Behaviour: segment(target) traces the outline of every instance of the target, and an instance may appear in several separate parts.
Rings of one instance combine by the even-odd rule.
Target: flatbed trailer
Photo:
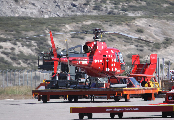
[[[112,119],[116,116],[114,115],[118,115],[119,118],[122,118],[123,117],[123,113],[126,112],[162,112],[162,116],[163,118],[167,118],[167,116],[172,116],[170,117],[174,118],[174,104],[165,104],[161,103],[161,104],[144,105],[139,105],[141,106],[136,105],[132,106],[107,106],[91,107],[70,107],[70,113],[79,113],[79,119],[83,119],[85,117],[83,116],[88,116],[88,119],[91,119],[92,117],[92,113],[110,113],[110,116]]]
[[[150,100],[155,100],[155,95],[153,94],[158,94],[158,89],[156,88],[151,88],[143,87],[141,88],[107,88],[103,88],[79,89],[52,89],[36,90],[32,90],[32,94],[38,98],[38,101],[42,100],[43,102],[44,103],[45,103],[51,99],[58,98],[60,96],[64,96],[64,100],[65,99],[69,98],[67,99],[71,102],[73,98],[76,103],[78,100],[78,96],[82,96],[86,95],[91,96],[91,101],[93,100],[94,102],[94,96],[107,96],[107,99],[112,99],[112,96],[116,102],[120,100],[120,98],[125,98],[125,101],[129,101],[130,99],[130,95],[138,94],[139,95],[140,93],[145,101]]]
[[[118,115],[119,118],[122,118],[123,116],[123,112],[162,112],[162,116],[163,118],[167,118],[167,116],[172,116],[170,117],[174,118],[174,86],[173,86],[171,91],[167,92],[166,94],[165,101],[163,101],[163,103],[154,104],[144,105],[136,105],[130,106],[132,105],[122,106],[108,106],[90,107],[70,107],[70,113],[79,113],[79,119],[83,119],[85,117],[83,116],[88,116],[89,119],[93,118],[92,117],[92,113],[110,113],[110,116],[112,119],[116,116],[114,115]]]

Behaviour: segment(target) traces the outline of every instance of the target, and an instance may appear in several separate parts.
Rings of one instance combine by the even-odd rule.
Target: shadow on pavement
[[[152,119],[157,118],[161,119],[163,117],[159,115],[159,117],[123,117],[122,119]],[[91,118],[94,119],[98,119],[96,120],[103,119],[112,119],[108,117],[109,118]],[[121,118],[116,117],[113,119],[119,119]],[[84,119],[89,119],[86,117],[84,117]],[[75,120],[80,120],[78,119],[72,119]]]

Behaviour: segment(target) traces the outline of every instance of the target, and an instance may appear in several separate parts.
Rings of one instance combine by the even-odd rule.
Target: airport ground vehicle
[[[158,92],[159,91],[155,88],[147,88],[143,87],[145,88],[111,88],[107,89],[103,88],[95,88],[87,89],[89,88],[77,89],[52,89],[36,90],[32,90],[32,94],[35,96],[36,94],[38,97],[38,101],[42,100],[43,102],[44,103],[45,103],[51,99],[59,99],[60,96],[63,96],[65,100],[66,99],[67,99],[71,102],[74,98],[74,102],[77,102],[78,100],[78,96],[84,96],[86,95],[91,96],[91,100],[95,101],[94,100],[94,96],[98,96],[102,95],[107,96],[107,99],[114,99],[116,102],[120,100],[120,96],[121,97],[125,98],[125,101],[129,101],[130,99],[130,95],[135,94],[142,94],[145,96],[143,97],[145,101],[150,100],[155,100],[155,98],[154,94],[157,94]]]
[[[70,113],[79,113],[79,119],[83,119],[85,117],[83,116],[88,116],[88,119],[91,119],[92,117],[92,113],[109,113],[111,118],[113,119],[116,116],[114,115],[118,115],[119,118],[122,118],[124,112],[162,112],[162,116],[163,118],[167,118],[167,116],[171,116],[173,119],[174,117],[174,86],[172,91],[166,93],[166,97],[164,102],[162,103],[157,104],[141,105],[117,106],[108,106],[90,107],[70,107]]]

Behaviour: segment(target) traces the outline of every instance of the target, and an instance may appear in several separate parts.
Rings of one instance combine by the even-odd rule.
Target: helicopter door
[[[116,66],[117,66],[114,59],[112,58],[104,58],[104,71],[116,71],[117,70]]]
[[[108,58],[103,58],[104,64],[103,70],[105,71],[109,71],[108,64],[109,61]]]

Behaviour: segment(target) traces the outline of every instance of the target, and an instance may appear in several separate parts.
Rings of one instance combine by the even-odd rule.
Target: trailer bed
[[[70,107],[70,113],[79,113],[79,119],[83,119],[84,116],[88,116],[89,119],[93,118],[92,117],[92,113],[110,113],[110,117],[113,118],[116,116],[114,115],[118,115],[119,118],[122,118],[123,116],[123,112],[162,112],[162,117],[165,118],[168,116],[174,117],[174,104],[169,104],[162,103],[158,104],[144,105],[136,105],[130,106],[132,105],[122,106],[107,106],[91,107]]]
[[[155,98],[154,94],[157,94],[158,92],[157,88],[151,88],[143,87],[141,88],[111,88],[107,89],[103,88],[99,88],[83,89],[54,89],[36,90],[32,90],[32,93],[35,97],[37,94],[39,102],[42,98],[43,102],[48,102],[51,97],[49,96],[64,96],[64,99],[67,99],[67,94],[69,97],[69,98],[71,97],[75,99],[79,96],[86,95],[93,96],[93,102],[94,100],[94,96],[107,96],[107,99],[111,99],[111,96],[114,96],[114,100],[117,101],[119,101],[119,97],[124,97],[126,102],[130,100],[130,95],[133,94],[142,94],[144,98],[144,100],[155,100]],[[92,98],[91,99],[92,101]]]

